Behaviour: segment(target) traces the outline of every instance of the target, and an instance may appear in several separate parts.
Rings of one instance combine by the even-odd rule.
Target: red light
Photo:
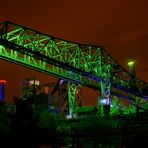
[[[0,80],[0,83],[6,83],[6,80]]]

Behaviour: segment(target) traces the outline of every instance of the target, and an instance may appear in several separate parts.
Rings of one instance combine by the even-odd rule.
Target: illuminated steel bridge
[[[97,90],[101,92],[101,98],[106,99],[111,95],[121,97],[119,98],[132,99],[138,97],[145,99],[148,99],[148,84],[132,75],[119,65],[117,61],[110,56],[101,46],[85,45],[64,40],[50,36],[26,27],[22,26],[9,22],[5,22],[0,24],[0,58],[35,70],[51,75],[55,76],[67,82],[69,111],[71,113],[73,113],[76,106],[77,93],[80,86],[84,86],[92,88]]]

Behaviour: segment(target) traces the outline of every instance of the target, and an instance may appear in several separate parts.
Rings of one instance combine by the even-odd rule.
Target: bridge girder
[[[50,36],[28,28],[23,26],[8,22],[0,24],[0,58],[34,69],[40,71],[44,73],[55,75],[60,78],[68,80],[72,83],[79,84],[90,87],[95,89],[102,90],[102,96],[105,88],[111,89],[111,94],[125,98],[130,98],[130,93],[131,94],[145,98],[148,98],[148,84],[138,78],[132,79],[130,73],[123,68],[100,46],[88,45],[83,45],[67,41]],[[106,77],[109,82],[103,89],[99,82],[106,84]]]

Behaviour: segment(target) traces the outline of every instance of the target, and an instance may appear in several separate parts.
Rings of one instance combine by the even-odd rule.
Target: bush
[[[10,126],[10,120],[8,116],[7,107],[3,104],[1,104],[0,107],[0,131],[3,131],[4,132],[9,130]]]
[[[45,108],[46,109],[41,110],[41,112],[39,112],[38,126],[42,128],[42,129],[51,130],[55,130],[57,126],[57,115],[53,112],[47,112],[49,111]]]

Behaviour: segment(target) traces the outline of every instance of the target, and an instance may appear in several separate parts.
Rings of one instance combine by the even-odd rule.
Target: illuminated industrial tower
[[[133,61],[129,61],[128,64],[130,73],[133,79],[135,76],[135,62]]]
[[[6,80],[0,80],[0,102],[3,102],[5,97],[5,86]]]

